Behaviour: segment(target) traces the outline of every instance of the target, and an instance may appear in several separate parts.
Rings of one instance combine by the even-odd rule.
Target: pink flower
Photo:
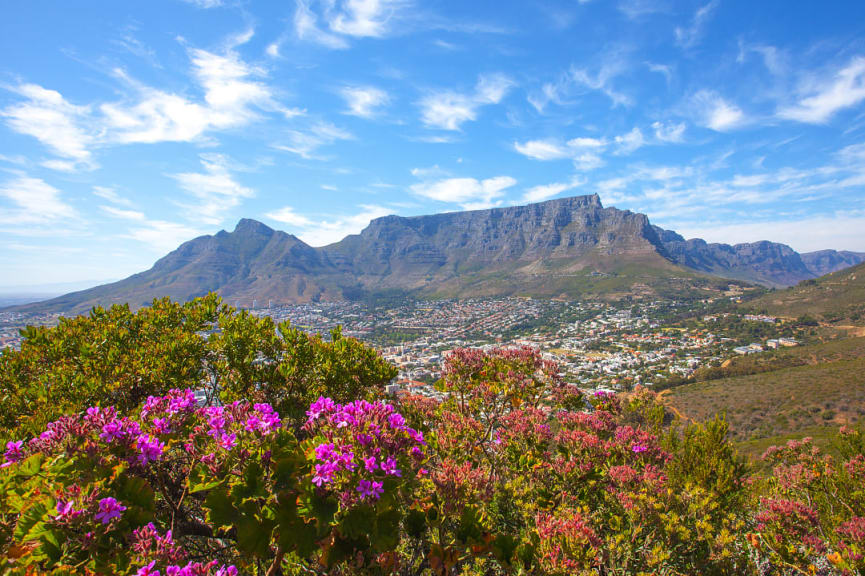
[[[108,497],[100,500],[99,503],[99,511],[95,514],[94,518],[100,521],[104,524],[110,523],[112,519],[120,517],[123,511],[128,509],[113,497]]]
[[[146,565],[141,567],[136,573],[137,576],[160,576],[160,570],[153,570],[155,565],[155,561],[151,561],[150,563]]]
[[[631,450],[635,453],[642,453],[647,451],[647,449],[645,446],[638,444],[633,444]]]

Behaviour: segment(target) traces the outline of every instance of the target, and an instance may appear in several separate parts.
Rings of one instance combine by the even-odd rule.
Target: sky
[[[240,218],[254,218],[320,247],[362,230],[371,219],[389,214],[413,215],[521,204],[597,192],[604,205],[646,213],[652,222],[687,236],[728,243],[774,240],[804,251],[829,248],[865,251],[865,2],[610,0],[524,1],[314,0],[259,2],[232,0],[149,0],[145,2],[4,0],[0,10],[0,288],[97,283],[143,270],[187,239],[234,228]]]

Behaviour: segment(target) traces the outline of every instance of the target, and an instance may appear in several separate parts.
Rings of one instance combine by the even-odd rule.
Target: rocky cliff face
[[[858,252],[827,250],[823,250],[813,252],[800,254],[805,265],[814,276],[822,276],[839,270],[857,265],[865,261],[865,252]]]
[[[82,311],[93,305],[127,302],[134,306],[146,305],[152,298],[166,296],[183,300],[216,290],[230,302],[250,306],[253,300],[283,302],[349,299],[384,291],[396,291],[421,296],[464,296],[510,294],[578,297],[587,293],[624,292],[691,288],[694,281],[712,281],[706,274],[774,286],[789,285],[816,275],[815,271],[839,266],[862,255],[830,251],[801,256],[787,246],[769,242],[736,245],[710,244],[698,239],[686,240],[676,233],[652,226],[645,215],[603,206],[597,195],[558,199],[531,205],[411,217],[388,216],[373,220],[365,230],[326,247],[313,248],[292,235],[272,229],[254,220],[242,219],[233,231],[193,239],[158,261],[151,269],[118,282],[25,307],[29,310]]]

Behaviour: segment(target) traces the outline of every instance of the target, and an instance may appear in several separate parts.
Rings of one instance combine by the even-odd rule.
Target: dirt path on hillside
[[[688,417],[683,414],[674,406],[670,403],[668,397],[670,392],[669,388],[660,392],[657,396],[658,401],[666,408],[670,410],[676,417],[683,421],[694,421]]]

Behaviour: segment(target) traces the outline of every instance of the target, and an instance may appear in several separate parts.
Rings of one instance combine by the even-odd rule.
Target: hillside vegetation
[[[665,396],[676,410],[685,417],[700,421],[721,412],[726,414],[732,438],[741,444],[744,450],[753,456],[767,444],[766,439],[782,440],[809,435],[816,437],[825,447],[841,425],[858,423],[865,418],[865,337],[836,340],[819,344],[778,350],[734,359],[723,368],[704,370],[696,374],[703,380],[671,389]]]
[[[672,422],[654,394],[642,388],[623,396],[598,392],[588,397],[559,377],[559,366],[531,348],[453,350],[443,365],[439,400],[415,396],[387,397],[383,389],[396,373],[375,351],[335,330],[328,339],[232,309],[212,295],[183,305],[163,299],[136,313],[121,305],[30,332],[21,350],[0,353],[0,436],[7,439],[0,464],[0,573],[18,575],[225,576],[352,575],[457,576],[801,575],[848,576],[865,571],[865,433],[843,427],[836,458],[827,458],[806,440],[767,451],[764,474],[756,475],[731,444],[729,424],[721,417],[695,423]],[[830,361],[781,370],[824,370],[823,380],[842,390],[842,379],[863,373],[858,346],[817,355]],[[788,391],[798,395],[804,378]]]
[[[771,292],[743,305],[747,308],[778,316],[792,318],[809,316],[819,321],[839,325],[847,324],[859,327],[865,326],[865,263],[811,280],[806,280],[788,289]]]

